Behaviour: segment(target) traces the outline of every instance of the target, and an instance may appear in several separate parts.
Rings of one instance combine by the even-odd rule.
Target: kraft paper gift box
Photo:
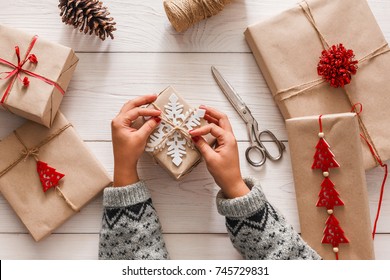
[[[359,115],[361,131],[374,147],[377,153],[383,161],[390,159],[390,130],[387,125],[390,120],[390,81],[388,77],[390,70],[390,56],[389,47],[368,5],[366,0],[307,0],[284,12],[274,17],[259,23],[249,26],[245,32],[246,39],[256,59],[258,65],[265,79],[282,114],[285,119],[304,116],[349,112],[354,104],[361,103],[364,111]],[[329,46],[343,44],[346,49],[353,49],[356,60],[366,60],[358,62],[357,74],[352,76],[351,83],[346,85],[342,88],[333,88],[318,75],[317,66],[322,52],[325,48],[321,35]],[[365,169],[372,168],[378,164],[370,152],[368,146],[362,142],[364,163]]]
[[[189,105],[171,85],[159,94],[157,100],[152,104],[148,105],[149,108],[155,108],[162,111],[161,116],[162,120],[158,126],[148,139],[145,151],[149,153],[161,167],[162,167],[176,180],[180,179],[185,175],[191,172],[201,161],[202,157],[199,150],[193,145],[190,134],[187,132],[208,123],[203,118],[204,110],[194,108]],[[212,146],[215,142],[215,138],[209,134],[202,137]],[[133,124],[134,127],[140,127],[145,120],[139,117]],[[175,127],[179,127],[177,130]]]
[[[88,148],[79,137],[75,130],[59,111],[56,118],[50,129],[30,121],[27,122],[0,142],[0,192],[9,203],[36,241],[40,240],[48,235],[76,213],[97,195],[107,186],[111,184],[111,180],[103,167],[91,153]],[[45,193],[37,171],[37,161],[46,162],[49,166],[43,170],[51,167],[65,176],[60,179],[58,187],[49,188]]]
[[[43,125],[47,127],[51,126],[55,117],[72,76],[78,62],[78,59],[74,52],[71,48],[47,41],[42,38],[31,35],[19,30],[0,25],[0,79],[0,107],[10,112]],[[18,60],[15,47],[19,47],[19,56],[21,67],[21,71],[17,74]],[[31,58],[32,55],[36,56]]]
[[[366,185],[365,171],[362,164],[363,160],[357,115],[353,113],[341,113],[321,116],[324,138],[330,146],[330,150],[340,167],[329,169],[329,178],[335,185],[334,189],[339,193],[339,199],[343,200],[344,206],[334,206],[334,215],[339,222],[349,243],[343,243],[339,245],[339,259],[374,259],[373,241],[371,231],[370,213]],[[287,127],[291,158],[302,238],[325,259],[335,259],[335,254],[331,245],[321,243],[324,234],[325,224],[329,215],[325,207],[315,207],[320,195],[321,185],[324,178],[320,169],[312,169],[317,142],[319,141],[319,116],[309,116],[290,119],[286,121]]]

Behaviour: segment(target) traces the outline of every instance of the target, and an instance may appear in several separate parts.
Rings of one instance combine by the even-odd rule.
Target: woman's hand
[[[190,131],[192,138],[205,160],[208,169],[215,181],[222,190],[222,191],[227,198],[233,198],[242,196],[246,194],[250,191],[243,180],[240,172],[238,148],[236,139],[235,139],[231,125],[226,115],[211,107],[201,106],[200,108],[207,110],[204,118],[209,122],[209,124],[200,128]],[[209,133],[211,133],[217,140],[217,147],[214,151],[201,136]]]
[[[162,113],[157,109],[140,108],[140,106],[148,104],[156,100],[157,95],[145,95],[129,101],[124,105],[118,115],[113,119],[111,124],[114,161],[114,186],[123,186],[135,183],[139,181],[137,170],[137,163],[145,148],[147,140],[150,135],[161,120],[158,116]],[[130,124],[140,116],[148,116],[152,117],[138,129],[132,128]]]

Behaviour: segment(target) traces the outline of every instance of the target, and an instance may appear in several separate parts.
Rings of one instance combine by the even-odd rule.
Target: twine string
[[[162,121],[170,125],[171,129],[165,134],[164,135],[161,141],[153,147],[150,147],[154,149],[153,153],[155,153],[160,152],[155,150],[155,148],[160,147],[162,147],[169,138],[177,131],[183,135],[187,141],[186,140],[187,144],[193,147],[191,139],[191,135],[189,133],[183,126],[191,116],[196,109],[192,108],[188,111],[186,116],[182,121],[177,124],[173,123],[166,115],[162,109],[157,105],[154,103],[150,103],[153,107],[161,112],[160,119],[161,117]]]
[[[164,8],[166,12],[168,18],[175,30],[179,32],[182,32],[186,30],[191,26],[196,23],[202,20],[217,14],[222,11],[226,4],[229,4],[231,0],[164,0]]]
[[[388,174],[388,168],[387,164],[384,164],[380,157],[378,152],[369,134],[367,129],[362,120],[360,114],[363,108],[361,102],[360,105],[360,110],[357,114],[357,118],[362,132],[361,137],[365,142],[369,148],[372,155],[376,163],[383,167],[385,172],[381,187],[377,211],[372,233],[372,238],[375,239],[376,230],[381,208],[383,197],[384,189]],[[285,100],[307,92],[314,87],[326,81],[318,78],[317,80],[308,82],[279,91],[275,93],[274,98],[276,102]],[[306,17],[309,21],[316,31],[324,47],[329,48],[329,45],[320,31],[314,19],[309,5],[306,0],[302,2],[306,4],[306,9],[300,2],[299,4]],[[387,42],[357,60],[360,63],[370,60],[376,57],[390,52],[390,49]],[[351,106],[353,111],[356,111],[356,105],[352,101],[351,96],[344,86],[343,89]],[[285,94],[288,93],[285,97],[280,97],[281,94]],[[336,257],[338,260],[338,256],[336,252]]]
[[[324,49],[329,49],[330,45],[326,40],[325,37],[319,29],[316,23],[310,7],[306,0],[304,0],[304,1],[299,3],[299,5],[304,12],[305,15],[316,31],[320,39]],[[306,5],[306,10],[303,6],[302,3],[305,3]]]
[[[57,187],[55,188],[57,195],[59,195],[65,202],[73,211],[77,212],[81,211],[65,196],[65,195],[59,187]]]
[[[301,94],[309,92],[309,90],[327,81],[321,78],[318,78],[318,79],[300,84],[286,89],[281,90],[275,93],[274,98],[276,102],[280,102],[294,97]],[[304,14],[311,24],[316,31],[323,45],[324,49],[330,46],[327,42],[325,37],[320,30],[316,23],[310,7],[306,0],[304,0],[299,4]],[[390,51],[388,44],[389,43],[385,43],[369,53],[358,60],[359,63],[372,59],[378,56],[386,53]],[[365,125],[362,120],[360,115],[358,113],[358,121],[365,138],[370,142],[372,146],[375,153],[373,157],[376,163],[379,164],[378,158],[380,159],[379,155],[376,149]],[[351,106],[354,106],[351,96],[344,86],[343,89]],[[281,97],[282,93],[285,95]],[[304,7],[303,2],[305,5]]]
[[[277,91],[274,96],[275,100],[283,101],[304,93],[306,93],[313,88],[321,84],[327,82],[323,79],[319,78],[314,80],[297,85],[284,89]],[[329,44],[326,40],[324,35],[320,31],[318,26],[315,21],[309,5],[306,0],[305,0],[299,4],[304,14],[311,24],[316,31],[322,43],[324,50],[329,49]],[[361,58],[357,60],[359,64],[360,63],[372,59],[376,57],[384,54],[390,51],[390,49],[387,42],[377,48],[373,50]],[[301,4],[306,3],[306,8]],[[279,97],[284,94],[286,96]],[[349,100],[351,98],[348,96]]]
[[[0,178],[6,174],[21,162],[27,160],[28,157],[33,156],[36,161],[38,161],[38,157],[39,151],[41,147],[47,144],[64,132],[68,128],[73,125],[69,123],[58,130],[53,134],[52,134],[40,142],[39,144],[32,148],[28,148],[16,130],[13,133],[24,148],[17,159],[0,172]],[[77,207],[66,197],[59,187],[56,187],[56,192],[65,202],[71,209],[77,212],[79,211]]]

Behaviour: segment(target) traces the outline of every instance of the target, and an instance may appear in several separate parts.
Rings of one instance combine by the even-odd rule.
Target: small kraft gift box
[[[176,180],[180,179],[185,175],[189,173],[200,163],[202,158],[200,153],[194,145],[191,138],[189,131],[199,127],[208,123],[203,118],[205,112],[204,110],[191,107],[179,94],[171,85],[159,94],[157,100],[147,107],[157,109],[161,111],[160,117],[162,120],[155,130],[148,139],[145,151],[149,153],[155,160],[162,167]],[[215,142],[215,138],[209,134],[202,137],[212,146]],[[146,121],[142,118],[138,118],[132,126],[139,127]]]
[[[374,154],[370,150],[369,145],[362,141],[364,167],[367,170],[390,158],[390,146],[388,142],[390,135],[388,124],[390,120],[390,81],[388,77],[390,70],[390,49],[372,13],[366,0],[306,0],[298,3],[295,7],[267,20],[249,26],[245,32],[245,36],[260,69],[282,114],[285,119],[306,116],[349,112],[355,104],[361,103],[365,109],[357,116],[361,132],[373,148]]]
[[[0,25],[0,108],[4,109],[10,112],[43,125],[47,127],[51,127],[66,90],[79,60],[72,49],[52,42],[47,41],[37,36],[31,35],[19,30]]]
[[[343,113],[318,116],[311,116],[288,119],[286,122],[287,126],[291,158],[302,238],[325,259],[374,259],[373,238],[371,230],[370,212],[368,201],[365,172],[363,164],[362,148],[357,115],[353,113]]]
[[[50,129],[36,123],[29,121],[17,129],[0,142],[0,192],[9,203],[36,241],[40,240],[48,235],[75,214],[105,188],[111,184],[111,180],[103,167],[91,153],[88,148],[80,138],[73,127],[59,111]]]

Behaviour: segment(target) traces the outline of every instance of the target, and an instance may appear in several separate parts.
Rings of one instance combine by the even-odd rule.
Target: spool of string
[[[168,18],[174,28],[178,32],[182,32],[186,30],[191,26],[196,23],[202,20],[217,14],[218,13],[223,10],[224,7],[232,1],[230,0],[164,0],[164,8],[166,12]]]

